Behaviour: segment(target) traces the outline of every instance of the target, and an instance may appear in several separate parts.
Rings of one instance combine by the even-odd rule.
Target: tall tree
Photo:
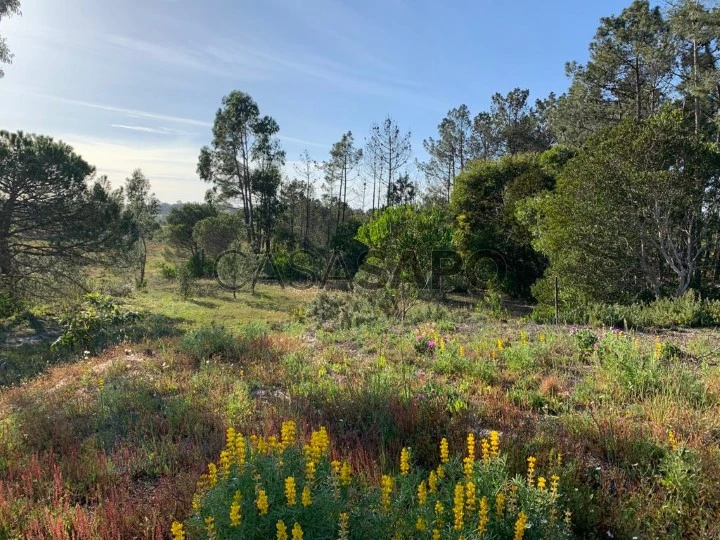
[[[142,287],[145,282],[145,272],[148,252],[147,243],[151,236],[159,227],[157,219],[160,208],[160,203],[155,194],[150,192],[150,182],[140,169],[136,169],[126,181],[125,186],[125,194],[128,209],[135,223],[140,241],[139,268],[140,273],[138,283]]]
[[[473,120],[470,144],[470,152],[474,159],[490,160],[495,158],[499,155],[501,148],[501,141],[497,126],[494,119],[489,112],[479,112]]]
[[[198,165],[198,175],[205,181],[212,183],[223,200],[241,200],[246,232],[246,239],[252,250],[257,253],[263,245],[268,249],[273,219],[277,212],[277,190],[280,184],[280,168],[284,162],[285,153],[280,149],[277,136],[279,125],[270,116],[261,116],[257,104],[249,95],[239,91],[233,91],[222,99],[222,107],[217,111],[213,129],[213,139],[210,147],[205,146],[201,150]],[[260,217],[256,216],[256,203],[259,198]]]
[[[123,208],[122,192],[111,192],[105,178],[90,184],[96,171],[67,145],[48,137],[0,131],[0,287],[15,294],[36,289],[22,286],[35,279],[50,284],[58,283],[64,278],[74,282],[80,267],[105,262],[115,255],[124,255],[135,241],[132,218]]]
[[[495,93],[492,97],[490,116],[500,142],[500,147],[502,152],[511,156],[519,153],[543,151],[549,147],[548,141],[544,140],[540,128],[540,120],[535,110],[528,105],[529,90],[525,89],[515,88],[506,95]]]
[[[356,149],[354,145],[354,138],[350,131],[342,135],[341,139],[333,145],[330,151],[330,159],[325,164],[326,177],[332,184],[336,180],[339,185],[337,200],[336,230],[345,219],[347,204],[347,190],[348,182],[362,158],[363,153],[361,149]]]
[[[311,159],[309,153],[306,148],[301,154],[299,163],[295,164],[295,171],[301,180],[304,189],[305,211],[305,217],[302,235],[302,247],[307,250],[310,246],[311,212],[311,204],[314,191],[315,176],[317,169],[317,162]]]
[[[385,178],[386,189],[385,200],[386,205],[391,205],[392,187],[398,176],[410,159],[412,150],[410,132],[402,134],[396,122],[388,116],[381,124],[374,124],[371,128],[371,135],[368,144],[368,150],[371,154],[377,155]]]
[[[20,15],[20,4],[19,0],[0,0],[0,22],[4,18],[13,15]],[[5,39],[0,34],[0,66],[4,64],[8,64],[12,62],[13,55],[10,52]],[[1,67],[0,68],[0,78],[4,77],[4,72]]]

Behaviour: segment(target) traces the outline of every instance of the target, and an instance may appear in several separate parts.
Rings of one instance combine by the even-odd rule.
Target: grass
[[[720,335],[706,330],[598,335],[597,329],[579,334],[566,327],[541,326],[512,317],[501,323],[462,305],[433,311],[420,306],[405,325],[383,319],[340,329],[296,320],[314,294],[261,284],[257,295],[213,290],[211,282],[201,283],[194,298],[180,299],[175,282],[165,280],[151,263],[148,289],[115,300],[125,308],[147,313],[155,329],[125,335],[124,340],[89,355],[77,350],[54,360],[45,341],[15,346],[16,335],[55,335],[49,318],[4,321],[2,359],[7,370],[0,393],[0,538],[167,538],[173,520],[185,521],[189,530],[201,523],[191,505],[199,478],[224,447],[227,428],[268,436],[277,433],[283,420],[295,420],[300,434],[326,425],[336,454],[349,461],[357,483],[372,485],[382,474],[397,475],[401,448],[411,447],[414,470],[423,475],[438,465],[437,441],[446,436],[453,453],[462,453],[468,431],[484,438],[491,429],[500,432],[508,482],[527,473],[527,456],[536,456],[538,470],[556,470],[560,477],[559,506],[570,510],[574,537],[718,537],[720,530],[715,516],[720,512],[720,369],[717,365]],[[215,495],[200,513],[233,502]],[[420,333],[434,340],[433,350],[417,342]]]

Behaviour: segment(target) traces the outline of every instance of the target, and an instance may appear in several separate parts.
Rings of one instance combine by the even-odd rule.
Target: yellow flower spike
[[[339,516],[339,540],[349,540],[349,513],[345,512],[341,512]]]
[[[550,487],[550,492],[553,498],[556,498],[558,493],[559,483],[559,476],[556,475],[552,475],[550,479],[551,480]]]
[[[440,501],[436,501],[434,508],[434,510],[437,516],[441,516],[444,514],[445,510],[444,506]]]
[[[241,492],[236,490],[230,509],[229,516],[232,527],[237,527],[240,525],[242,518],[242,511],[240,503],[241,499]]]
[[[463,470],[466,477],[468,478],[472,477],[473,473],[474,465],[474,461],[471,457],[467,457],[463,459]]]
[[[427,489],[425,479],[419,483],[417,490],[418,502],[419,506],[424,506],[427,501]]]
[[[661,356],[663,347],[662,343],[658,341],[655,345],[654,354],[653,356],[655,360],[659,360]]]
[[[246,460],[246,443],[244,438],[241,434],[237,434],[235,440],[235,458],[241,469],[244,465]]]
[[[489,517],[488,502],[487,497],[482,497],[480,501],[479,511],[478,534],[484,534],[487,530],[487,526],[489,522]]]
[[[433,537],[432,535],[433,540],[440,540],[441,538],[441,534],[440,530],[436,529],[433,529]]]
[[[442,464],[448,463],[449,459],[449,447],[447,439],[443,437],[440,442],[440,459]]]
[[[226,432],[226,449],[230,452],[234,451],[236,436],[236,432],[233,427],[229,427]]]
[[[310,506],[312,503],[311,492],[310,487],[306,485],[303,489],[301,497],[301,501],[303,506],[306,507]]]
[[[429,475],[428,484],[428,486],[429,492],[433,493],[437,491],[437,486],[438,476],[435,471],[431,471]]]
[[[543,490],[546,488],[546,480],[545,478],[541,476],[542,477],[538,477],[537,484],[538,489]]]
[[[487,439],[483,438],[481,442],[481,446],[482,456],[483,463],[488,464],[490,459],[491,453],[491,448],[490,444]]]
[[[208,472],[209,470],[208,477],[209,485],[211,488],[217,485],[218,479],[217,470],[217,466],[213,463],[208,463]]]
[[[441,479],[445,478],[445,471],[443,465],[441,465],[443,464],[439,465],[437,469],[436,468],[438,478]]]
[[[345,461],[342,465],[340,472],[340,481],[342,486],[349,486],[351,483],[352,475],[352,471],[351,466],[349,462]]]
[[[544,343],[546,339],[546,338],[545,334],[541,333],[540,335],[539,333],[539,339],[540,343]]]
[[[331,466],[335,474],[339,474],[341,469],[341,462],[337,460],[333,460],[331,463]]]
[[[410,451],[406,448],[401,449],[400,462],[400,470],[402,476],[407,476],[409,472],[410,468]]]
[[[421,531],[425,531],[426,529],[426,523],[423,517],[418,517],[416,523],[416,530]]]
[[[469,433],[467,437],[467,450],[468,452],[467,457],[468,457],[474,460],[475,456],[475,437],[473,433]]]
[[[226,449],[220,452],[220,457],[219,461],[223,479],[227,479],[230,474],[231,461],[230,454]]]
[[[491,357],[493,360],[497,358],[497,353],[496,351],[492,351],[491,353]]]
[[[288,540],[287,529],[287,528],[285,524],[282,520],[278,520],[276,524],[276,539],[279,540]]]
[[[569,528],[572,524],[571,520],[572,516],[572,512],[568,509],[566,509],[564,515],[564,521],[567,527]]]
[[[287,504],[289,506],[294,506],[296,503],[296,499],[297,491],[295,478],[292,476],[286,478],[284,483],[285,487],[285,492]]]
[[[502,351],[504,348],[504,342],[502,339],[498,339],[497,342],[497,347],[498,351]]]
[[[264,437],[259,437],[257,440],[257,449],[258,453],[263,454],[268,454],[268,445]]]
[[[490,454],[493,459],[499,457],[499,431],[490,431]]]
[[[380,500],[381,504],[385,510],[389,509],[391,502],[391,494],[393,490],[393,479],[387,475],[383,475],[381,479],[381,498]]]
[[[171,527],[172,540],[185,540],[186,537],[183,524],[177,521],[173,521]]]
[[[527,482],[529,486],[533,486],[534,482],[535,466],[536,462],[536,458],[532,456],[527,458],[528,465],[527,478]]]
[[[213,539],[217,538],[217,534],[215,524],[215,520],[213,516],[207,516],[204,521],[206,526],[206,531],[208,539]]]
[[[475,484],[471,481],[467,481],[465,487],[465,498],[466,500],[465,505],[466,509],[469,513],[474,512],[475,508],[476,496],[476,491]]]
[[[308,482],[312,482],[315,478],[316,472],[316,466],[314,461],[309,460],[306,462],[306,466],[305,473],[306,471],[305,477]]]
[[[514,536],[514,540],[522,540],[527,522],[527,517],[525,513],[521,511],[518,515],[517,522],[516,520],[514,531],[515,532]]]
[[[200,510],[201,503],[201,499],[199,494],[194,492],[192,500],[192,507],[193,511],[197,511],[196,512]]]
[[[303,532],[301,526],[296,521],[295,523],[292,530],[292,540],[302,540],[303,538]]]
[[[498,517],[502,517],[504,511],[505,505],[505,495],[501,492],[496,495],[495,502],[495,512]]]
[[[281,441],[284,447],[295,445],[297,433],[295,421],[287,421],[282,423],[281,430]]]
[[[465,349],[463,345],[460,345],[458,349],[458,354],[461,358],[464,357],[465,357]]]
[[[670,447],[673,452],[677,451],[678,447],[678,443],[674,433],[674,431],[670,430],[668,432],[668,440]]]
[[[267,441],[268,443],[266,451],[268,455],[269,455],[276,451],[281,445],[278,441],[277,437],[274,435],[272,435],[268,437]]]
[[[258,493],[256,504],[260,515],[265,515],[268,513],[269,505],[267,494],[265,490],[261,489]]]
[[[454,522],[454,530],[458,531],[462,530],[463,526],[464,514],[464,491],[462,483],[456,483],[454,491],[454,504],[453,508]]]

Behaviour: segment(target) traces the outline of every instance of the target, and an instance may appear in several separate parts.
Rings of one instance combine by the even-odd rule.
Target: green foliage
[[[109,296],[104,296],[97,293],[92,293],[85,296],[83,303],[68,314],[59,318],[59,323],[64,329],[62,334],[52,345],[53,350],[67,349],[71,350],[88,349],[94,352],[111,343],[121,341],[127,337],[135,325],[139,323],[141,316],[138,312],[125,310],[116,305]]]
[[[183,338],[181,345],[182,350],[197,362],[201,362],[209,360],[220,360],[228,362],[234,362],[238,361],[243,349],[240,342],[234,334],[228,330],[222,325],[213,323],[201,327],[196,331],[186,334]]]
[[[304,315],[319,326],[330,328],[350,328],[377,321],[385,316],[383,304],[387,310],[387,303],[382,301],[380,297],[382,293],[374,294],[345,293],[341,292],[330,292],[321,290],[309,304]]]
[[[180,256],[186,258],[192,256],[200,250],[200,248],[193,234],[196,224],[203,220],[217,215],[217,211],[215,207],[209,204],[187,203],[181,206],[172,208],[166,219],[165,235],[170,246],[176,250]]]

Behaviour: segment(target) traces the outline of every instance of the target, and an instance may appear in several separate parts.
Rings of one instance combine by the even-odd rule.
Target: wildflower
[[[332,462],[331,460],[331,466],[335,474],[339,474],[340,472],[341,466],[341,462],[337,460],[333,460]]]
[[[204,521],[205,522],[207,535],[209,539],[214,539],[218,536],[216,536],[215,520],[213,516],[207,516]]]
[[[263,454],[267,454],[268,452],[268,446],[266,441],[264,437],[258,437],[257,440],[257,449],[258,453]]]
[[[505,503],[505,495],[501,492],[496,495],[495,502],[495,512],[498,517],[502,516],[503,514]]]
[[[233,427],[229,427],[226,432],[226,449],[230,451],[232,451],[234,448],[236,437],[236,432],[234,428]]]
[[[311,506],[312,502],[310,487],[306,485],[303,489],[301,497],[301,501],[303,506],[306,507]]]
[[[104,388],[105,382],[104,378],[100,377],[99,377],[97,381],[99,391],[102,391]]]
[[[546,479],[542,476],[538,478],[537,485],[538,489],[543,490],[545,489],[546,485]]]
[[[423,517],[418,517],[416,523],[416,529],[419,531],[425,531],[426,529],[426,523]]]
[[[653,354],[655,360],[659,360],[661,356],[663,347],[662,343],[658,341],[655,346],[654,352],[654,356]]]
[[[504,342],[502,339],[498,339],[497,342],[497,347],[498,351],[502,351],[504,348]]]
[[[428,484],[428,486],[429,492],[433,493],[437,491],[437,486],[438,476],[435,471],[431,471],[429,475]]]
[[[677,440],[673,431],[669,429],[668,434],[668,439],[671,450],[674,452],[677,450],[678,446]]]
[[[220,454],[219,462],[221,467],[223,480],[229,478],[231,462],[230,454],[227,450],[223,450]]]
[[[186,539],[184,528],[182,523],[175,521],[172,522],[171,528],[172,540],[185,540]]]
[[[400,464],[400,470],[402,476],[407,476],[409,472],[410,468],[410,451],[406,448],[401,449]]]
[[[244,466],[246,458],[246,445],[244,437],[241,434],[237,434],[235,440],[235,454],[236,460],[241,469]]]
[[[491,447],[487,439],[483,438],[481,442],[482,455],[482,459],[485,464],[489,463],[491,452]]]
[[[277,540],[288,540],[287,529],[286,525],[285,524],[282,520],[278,520],[276,524],[276,536]]]
[[[267,495],[265,490],[261,489],[258,493],[256,504],[260,515],[265,515],[268,513],[269,505]]]
[[[491,457],[495,458],[499,457],[499,431],[491,431],[490,436],[490,453]]]
[[[240,503],[241,495],[241,491],[236,491],[233,501],[231,505],[229,515],[231,526],[236,527],[240,525],[242,517],[241,507]]]
[[[467,437],[467,445],[468,457],[474,460],[475,456],[475,437],[473,433],[469,433]]]
[[[447,439],[443,437],[440,443],[440,459],[442,464],[448,463],[449,459],[449,447]]]
[[[432,535],[433,540],[440,540],[441,536],[441,534],[439,530],[437,529],[433,529],[433,537]]]
[[[301,526],[296,521],[295,523],[292,530],[292,540],[302,540],[303,538],[303,532]]]
[[[474,465],[474,461],[471,457],[467,457],[463,459],[463,469],[465,476],[469,478],[472,476],[473,472]]]
[[[435,513],[437,517],[437,525],[442,527],[443,523],[443,515],[445,511],[445,507],[444,506],[440,501],[436,501],[434,509]]]
[[[571,525],[571,520],[572,514],[570,510],[566,509],[564,513],[564,521],[567,527],[570,527]]]
[[[551,495],[553,498],[557,497],[559,484],[559,476],[555,475],[551,475],[550,491]]]
[[[306,462],[305,477],[308,482],[312,482],[315,478],[316,472],[316,466],[314,461],[309,460]]]
[[[294,477],[291,476],[286,478],[284,483],[285,485],[285,493],[288,506],[294,506],[296,503],[296,485]]]
[[[536,458],[530,455],[527,460],[528,463],[527,480],[528,485],[532,486],[534,482],[534,478]]]
[[[284,447],[290,446],[295,444],[296,438],[296,425],[294,421],[287,421],[282,423],[281,430],[281,441]]]
[[[274,452],[280,446],[282,446],[278,442],[277,437],[273,435],[268,437],[267,444],[266,452],[268,455]]]
[[[339,540],[349,540],[349,515],[346,511],[339,514]]]
[[[328,434],[325,427],[321,427],[318,431],[314,431],[311,435],[310,447],[312,458],[316,461],[329,450],[330,443]]]
[[[464,346],[460,345],[458,349],[458,354],[461,358],[464,357],[465,357],[465,350]]]
[[[349,462],[345,461],[342,465],[340,472],[340,477],[341,485],[346,486],[350,486],[351,482],[352,471]]]
[[[193,494],[192,503],[192,507],[193,511],[199,511],[201,504],[200,496],[197,492]]]
[[[522,540],[524,534],[525,528],[527,521],[527,517],[525,513],[521,511],[518,516],[515,526],[514,530],[515,532],[514,536],[514,540]]]
[[[542,333],[538,336],[540,343],[544,343],[546,338],[545,336],[546,335]]]
[[[389,509],[391,501],[391,495],[393,488],[393,481],[391,477],[383,474],[381,481],[381,504],[386,510]]]
[[[474,511],[475,507],[475,491],[476,491],[474,483],[471,481],[466,482],[465,491],[466,489],[465,496],[466,499],[465,506],[469,513],[470,512]]]
[[[427,490],[426,483],[423,479],[418,486],[417,490],[418,500],[418,504],[421,506],[425,505],[427,500]]]
[[[457,483],[455,487],[454,494],[454,504],[453,508],[454,520],[454,529],[458,531],[462,529],[463,525],[464,513],[464,491],[463,487],[461,483]]]
[[[435,348],[436,344],[435,340],[431,339],[427,341],[427,344],[428,348],[432,350],[433,349]]]
[[[440,351],[444,351],[445,349],[445,340],[441,337],[440,336],[438,344]]]
[[[218,478],[216,465],[213,463],[209,463],[208,465],[208,469],[209,473],[208,476],[209,484],[211,488],[217,485]]]
[[[445,471],[443,466],[442,464],[438,466],[436,470],[437,474],[437,477],[441,479],[445,478]]]
[[[479,512],[478,532],[481,534],[487,532],[487,526],[489,522],[489,514],[487,497],[482,497],[480,501]]]

